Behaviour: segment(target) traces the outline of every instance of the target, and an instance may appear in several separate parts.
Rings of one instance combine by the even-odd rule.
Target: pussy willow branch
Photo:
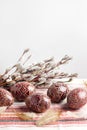
[[[22,54],[18,60],[16,64],[11,67],[7,69],[6,69],[5,73],[0,76],[0,86],[4,86],[7,85],[9,86],[19,81],[27,81],[33,83],[38,89],[38,85],[40,87],[42,87],[42,85],[46,86],[46,85],[50,86],[50,85],[53,81],[55,79],[63,79],[67,78],[67,81],[69,81],[73,79],[74,77],[78,77],[77,76],[76,72],[75,74],[70,74],[63,72],[59,72],[59,68],[60,66],[65,64],[72,59],[72,58],[66,55],[58,62],[57,63],[55,62],[53,57],[50,58],[43,61],[42,62],[30,65],[27,67],[23,66],[26,64],[24,63],[27,63],[31,56],[30,51],[29,49],[26,49]],[[25,55],[27,55],[25,60],[23,60]]]

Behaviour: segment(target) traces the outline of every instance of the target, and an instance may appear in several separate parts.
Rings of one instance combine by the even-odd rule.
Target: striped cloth
[[[10,107],[5,111],[6,112],[0,114],[0,127],[8,127],[6,126],[10,127],[8,126],[15,127],[21,127],[21,128],[25,127],[23,128],[28,127],[32,127],[36,128],[36,127],[35,123],[38,118],[38,116],[37,114],[37,118],[33,119],[35,120],[26,121],[20,120],[20,119],[16,114],[14,111],[15,108],[15,111],[20,112],[28,112],[28,110],[25,104],[26,103],[15,103]],[[50,128],[54,127],[52,128],[57,127],[65,127],[63,128],[67,127],[78,126],[78,127],[83,126],[87,126],[87,104],[79,110],[75,111],[71,111],[66,109],[66,110],[64,109],[61,115],[59,120],[50,124],[43,126],[44,127],[52,127]],[[68,85],[70,88],[71,89],[78,87],[84,87],[82,80],[79,80],[79,82],[75,82],[77,81],[68,84]],[[61,107],[66,100],[60,104],[55,104],[51,106],[51,109],[57,109],[61,108]],[[79,116],[76,116],[77,115]]]

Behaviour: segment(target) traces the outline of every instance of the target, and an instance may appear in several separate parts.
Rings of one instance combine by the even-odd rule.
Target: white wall
[[[9,66],[15,63],[17,59],[21,54],[24,49],[28,47],[30,48],[33,55],[31,61],[38,61],[42,60],[47,57],[53,56],[58,60],[66,54],[73,56],[73,60],[70,64],[66,66],[64,71],[71,72],[75,72],[79,73],[79,77],[83,78],[87,78],[87,59],[86,61],[87,54],[87,50],[86,46],[87,42],[87,1],[85,0],[0,0],[0,72],[2,72]]]

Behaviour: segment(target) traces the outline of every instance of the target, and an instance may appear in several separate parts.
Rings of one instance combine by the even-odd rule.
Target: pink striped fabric
[[[35,126],[35,122],[38,118],[38,115],[34,120],[26,121],[20,120],[17,116],[14,111],[14,109],[19,112],[28,112],[28,110],[25,105],[25,103],[15,103],[14,105],[9,108],[2,114],[0,114],[0,127],[10,126],[25,127],[37,127]],[[71,127],[75,125],[76,126],[81,126],[83,125],[87,126],[87,120],[86,116],[84,119],[84,115],[80,117],[78,116],[79,117],[72,116],[75,114],[79,112],[80,114],[80,111],[81,111],[81,113],[83,108],[85,112],[86,110],[87,112],[87,105],[84,106],[86,107],[80,108],[82,109],[80,110],[76,111],[72,111],[65,109],[67,110],[63,110],[63,112],[59,120],[53,123],[43,126],[43,127],[47,126],[45,127],[53,127],[60,126],[64,127],[67,126]],[[84,87],[84,85],[79,83],[78,84],[72,83],[74,84],[68,84],[70,88],[71,87],[72,88],[76,86],[77,87]],[[61,108],[61,104],[56,104],[52,105],[51,109],[57,109]]]

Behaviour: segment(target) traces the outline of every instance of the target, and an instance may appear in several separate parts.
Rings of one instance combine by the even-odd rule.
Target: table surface
[[[15,102],[12,106],[8,108],[5,112],[1,113],[0,118],[0,130],[3,129],[7,128],[12,129],[10,128],[14,129],[16,126],[16,129],[24,129],[28,130],[27,129],[31,130],[35,128],[36,129],[40,129],[38,128],[43,129],[48,129],[49,126],[49,129],[55,129],[55,130],[59,128],[59,129],[61,128],[63,129],[64,127],[64,130],[69,128],[71,128],[69,127],[74,128],[74,127],[79,129],[80,128],[87,127],[87,104],[81,108],[82,109],[76,111],[64,110],[62,115],[61,115],[59,120],[50,124],[48,124],[42,127],[37,127],[35,124],[35,122],[38,118],[33,119],[35,120],[24,121],[20,119],[14,111],[15,108],[15,111],[22,112],[26,112],[24,113],[28,112],[28,110],[24,102],[22,103]],[[77,79],[75,80],[71,81],[73,82],[68,83],[68,85],[70,88],[71,89],[78,87],[87,87],[84,84],[85,79]],[[64,104],[66,100],[65,100],[60,104],[52,104],[52,105],[50,109],[54,109],[57,108],[59,109],[59,107]],[[40,118],[44,113],[41,115],[39,114]],[[76,115],[77,113],[78,117],[73,116]],[[36,116],[38,117],[38,115]]]

